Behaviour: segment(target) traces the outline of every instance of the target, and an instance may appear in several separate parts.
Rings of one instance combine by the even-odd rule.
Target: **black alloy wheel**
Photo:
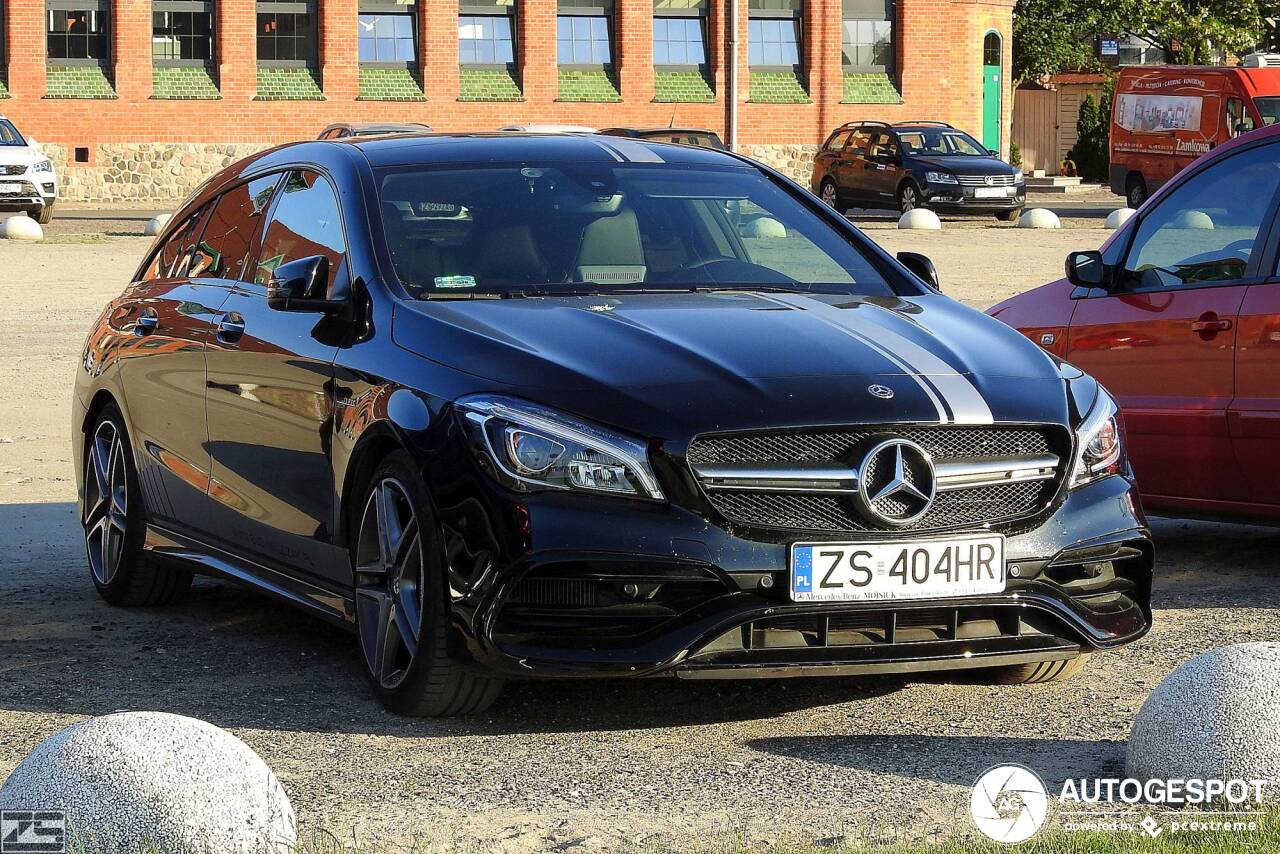
[[[479,712],[491,705],[502,688],[502,680],[465,669],[447,655],[447,605],[444,590],[444,569],[440,539],[422,485],[407,454],[402,451],[390,455],[376,470],[367,488],[352,549],[357,627],[367,676],[379,700],[392,711],[415,716],[445,716]]]

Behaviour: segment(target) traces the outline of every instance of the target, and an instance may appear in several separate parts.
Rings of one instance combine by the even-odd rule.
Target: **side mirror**
[[[1000,156],[1000,151],[997,149],[987,149],[989,154],[994,157],[999,158]]]
[[[326,289],[331,265],[325,256],[311,256],[279,265],[273,272],[267,286],[267,301],[270,308],[281,311],[337,313],[345,307],[346,300],[327,299]]]
[[[915,275],[935,290],[941,291],[939,279],[936,269],[931,259],[921,253],[907,252],[899,252],[896,257],[900,263]]]
[[[1105,288],[1109,285],[1110,273],[1099,251],[1075,251],[1068,254],[1065,264],[1066,277],[1070,283],[1078,287],[1095,288]]]

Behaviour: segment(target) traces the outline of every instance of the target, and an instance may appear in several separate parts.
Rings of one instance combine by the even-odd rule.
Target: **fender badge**
[[[890,388],[886,386],[878,384],[873,384],[868,387],[867,391],[872,395],[878,398],[885,399],[890,399],[894,397],[894,391]]]

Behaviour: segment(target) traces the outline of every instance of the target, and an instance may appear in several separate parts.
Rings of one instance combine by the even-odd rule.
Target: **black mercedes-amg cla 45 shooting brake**
[[[390,708],[408,714],[459,714],[485,708],[507,678],[676,676],[701,679],[984,668],[994,682],[1033,682],[1068,677],[1094,652],[1132,641],[1147,631],[1153,550],[1125,457],[1115,403],[1098,384],[996,321],[937,292],[923,256],[895,260],[805,189],[764,166],[726,152],[596,135],[413,135],[286,145],[240,162],[209,180],[174,216],[125,290],[99,316],[82,351],[73,416],[81,514],[92,581],[108,603],[145,606],[174,600],[199,572],[239,580],[355,630],[373,691]]]

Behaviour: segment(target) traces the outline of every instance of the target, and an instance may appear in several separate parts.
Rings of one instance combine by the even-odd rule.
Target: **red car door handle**
[[[1215,333],[1230,330],[1233,324],[1231,320],[1227,319],[1203,319],[1192,322],[1191,327],[1191,331],[1199,333]]]

